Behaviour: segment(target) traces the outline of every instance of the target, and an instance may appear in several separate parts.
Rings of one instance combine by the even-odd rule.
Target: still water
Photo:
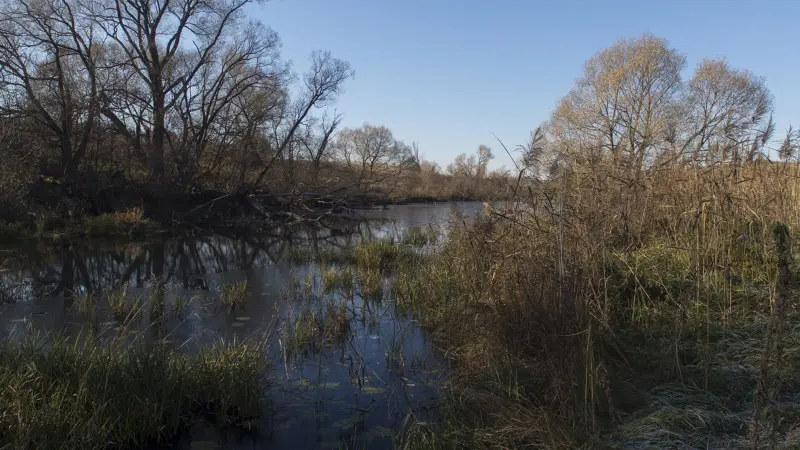
[[[378,296],[361,293],[357,282],[353,288],[324,289],[323,272],[345,270],[345,263],[324,256],[344,253],[362,241],[390,237],[400,239],[409,227],[444,229],[456,210],[468,218],[481,210],[481,203],[400,205],[361,211],[366,221],[323,229],[282,229],[268,235],[237,237],[216,235],[152,240],[138,243],[80,242],[51,247],[41,245],[0,249],[0,338],[14,338],[29,332],[57,332],[75,336],[90,325],[108,334],[119,330],[123,325],[153,339],[168,340],[190,351],[223,339],[266,339],[270,347],[269,413],[246,432],[239,428],[225,430],[199,422],[175,445],[179,448],[196,449],[230,448],[241,449],[270,448],[324,449],[329,448],[392,448],[394,436],[405,429],[435,421],[438,403],[437,387],[447,374],[447,365],[412,318],[397,313],[393,307],[389,277],[381,281]],[[344,304],[351,324],[345,340],[321,343],[289,355],[287,350],[292,317],[319,304]],[[122,294],[129,304],[144,299],[156,299],[160,310],[142,308],[134,321],[113,312],[104,297]],[[224,307],[219,301],[226,286],[243,286],[243,296],[236,308]],[[89,308],[83,306],[87,297],[100,299]]]

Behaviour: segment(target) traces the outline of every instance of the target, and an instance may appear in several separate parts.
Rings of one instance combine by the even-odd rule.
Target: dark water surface
[[[8,247],[0,249],[0,338],[14,338],[30,332],[58,332],[75,336],[89,325],[110,334],[131,328],[153,339],[167,339],[190,350],[226,339],[267,339],[270,347],[270,414],[246,432],[239,428],[227,430],[199,423],[177,444],[182,448],[201,449],[224,448],[246,449],[259,448],[391,448],[393,436],[410,424],[436,420],[437,386],[446,374],[446,363],[432,348],[425,334],[411,319],[394,312],[388,279],[384,279],[381,298],[364,298],[358,288],[323,291],[323,271],[342,270],[345,263],[320,262],[354,247],[359,241],[389,237],[401,238],[408,227],[445,227],[454,208],[469,216],[481,210],[481,203],[401,205],[361,212],[371,221],[322,230],[296,229],[277,230],[271,236],[226,237],[221,235],[153,240],[135,243],[81,242],[57,246]],[[320,304],[345,304],[351,321],[348,339],[285,358],[287,319],[303,309]],[[105,297],[122,293],[129,304],[141,299],[157,299],[160,310],[140,308],[141,313],[132,321],[113,316]],[[232,310],[219,304],[223,287],[245,282],[247,288],[241,305]],[[97,298],[96,308],[79,307],[86,298]],[[162,317],[157,326],[152,326],[154,316]]]

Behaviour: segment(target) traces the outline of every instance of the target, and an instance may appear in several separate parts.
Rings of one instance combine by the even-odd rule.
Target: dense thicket
[[[680,79],[685,58],[653,35],[619,42],[590,59],[574,89],[565,97],[548,122],[534,132],[522,160],[537,181],[505,208],[493,207],[472,226],[454,225],[445,244],[424,261],[401,269],[395,285],[398,302],[433,330],[459,368],[453,380],[453,415],[439,434],[421,433],[414,442],[440,447],[565,448],[796,448],[798,444],[798,360],[797,271],[792,244],[800,222],[800,176],[792,131],[777,148],[770,148],[772,99],[763,81],[720,60],[700,62],[690,81]]]

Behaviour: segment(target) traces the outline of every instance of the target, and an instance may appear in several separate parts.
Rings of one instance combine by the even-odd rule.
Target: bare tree
[[[335,145],[337,157],[348,169],[355,179],[355,187],[360,188],[373,187],[379,184],[389,182],[396,183],[403,171],[413,164],[412,148],[401,141],[395,139],[390,129],[384,126],[377,126],[366,124],[359,129],[344,129],[338,134]]]
[[[648,159],[664,149],[668,128],[678,115],[679,96],[682,87],[680,73],[685,64],[685,57],[669,47],[665,41],[646,34],[637,39],[623,40],[597,54],[586,63],[583,76],[557,108],[546,128],[555,143],[549,150],[559,153],[562,163],[596,162],[609,157],[614,165],[626,168],[627,173],[635,175],[640,172]]]
[[[0,104],[1,113],[30,117],[54,138],[60,153],[60,164],[62,175],[71,181],[76,180],[78,167],[87,149],[97,113],[96,52],[101,51],[90,23],[74,12],[73,4],[64,0],[49,0],[34,2],[16,0],[2,4],[0,15],[0,84],[6,94]]]
[[[246,170],[260,140],[267,132],[268,124],[277,118],[286,96],[284,85],[288,68],[279,61],[278,49],[280,44],[276,33],[256,23],[251,23],[233,40],[220,47],[215,58],[211,58],[200,70],[177,103],[176,114],[172,116],[173,124],[167,123],[176,172],[184,183],[191,182],[193,178],[220,173],[223,160],[233,160],[238,167],[237,184],[243,184]]]
[[[329,150],[334,139],[334,134],[340,125],[343,119],[341,114],[335,113],[331,119],[325,116],[320,120],[306,125],[306,131],[301,142],[307,153],[307,157],[311,164],[311,182],[315,184],[318,180],[321,164],[324,158],[328,156]],[[318,121],[319,132],[315,132],[313,125],[317,125]]]
[[[104,94],[105,104],[102,111],[138,151],[146,155],[151,179],[161,185],[167,182],[165,151],[169,139],[167,126],[170,115],[197,84],[206,67],[216,58],[238,58],[222,50],[228,45],[236,48],[236,40],[240,38],[236,32],[242,21],[241,9],[251,0],[214,0],[208,1],[186,0],[163,1],[151,0],[105,0],[94,7],[90,14],[95,24],[113,43],[116,49],[108,63],[108,67],[121,67],[127,71],[124,81],[126,87],[132,82],[142,85],[137,93],[126,92],[124,96]],[[130,108],[130,103],[139,103],[135,109]],[[228,72],[219,72],[218,78],[223,76]],[[134,135],[132,127],[138,130]]]
[[[742,158],[752,160],[765,144],[772,132],[771,115],[773,108],[772,97],[763,80],[746,71],[732,69],[725,60],[703,60],[699,64],[693,77],[688,83],[684,106],[686,121],[686,135],[682,137],[681,155],[692,154],[693,159],[708,162],[715,160],[738,160]]]
[[[468,155],[464,153],[458,155],[452,163],[448,165],[447,170],[451,175],[464,177],[474,179],[484,178],[487,174],[487,169],[489,161],[494,157],[490,148],[484,145],[480,145],[478,151],[474,154]]]
[[[353,76],[353,71],[347,62],[334,58],[328,51],[314,51],[311,56],[311,68],[303,77],[303,92],[295,101],[287,104],[288,110],[279,116],[278,120],[273,123],[271,135],[272,154],[254,179],[251,187],[260,187],[264,181],[265,177],[275,161],[283,159],[288,148],[292,150],[299,145],[297,133],[311,120],[313,110],[323,107],[334,101],[339,94],[343,92],[345,81]],[[289,164],[293,162],[295,151],[289,155]]]

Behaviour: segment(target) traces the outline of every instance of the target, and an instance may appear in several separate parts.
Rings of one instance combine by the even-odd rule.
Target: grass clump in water
[[[439,238],[437,230],[432,227],[409,227],[404,233],[401,242],[406,245],[417,246],[422,246],[430,244],[436,244]]]
[[[305,354],[317,351],[326,346],[332,346],[343,342],[350,338],[351,322],[352,317],[345,302],[336,301],[327,297],[319,298],[310,295],[294,301],[298,308],[289,311],[289,316],[282,330],[281,344],[286,357]]]
[[[415,254],[413,249],[405,245],[399,245],[392,239],[382,239],[380,240],[366,241],[358,244],[355,249],[355,261],[356,265],[360,270],[373,271],[384,273],[392,270],[400,263],[414,258]]]
[[[84,292],[74,296],[73,301],[73,307],[80,313],[87,316],[92,315],[96,313],[97,303],[97,299],[95,295],[89,292]]]
[[[383,280],[384,278],[382,273],[374,270],[362,269],[357,271],[358,287],[358,291],[365,300],[381,301],[383,295]]]
[[[243,305],[247,294],[247,280],[245,280],[240,282],[223,285],[221,289],[220,300],[223,305],[232,310],[239,308]]]
[[[323,292],[328,293],[334,290],[339,289],[349,292],[353,289],[353,274],[349,267],[336,268],[335,266],[322,271],[323,279]]]
[[[114,320],[122,321],[134,316],[139,312],[144,302],[139,298],[134,299],[132,302],[128,302],[126,298],[126,292],[124,291],[114,292],[107,294],[107,301]]]
[[[21,448],[68,448],[103,449],[111,447],[134,448],[168,443],[197,419],[210,416],[219,424],[238,424],[260,416],[264,410],[262,391],[266,365],[264,344],[256,342],[220,343],[197,354],[183,354],[163,343],[147,346],[137,340],[133,344],[120,342],[102,343],[91,338],[76,340],[53,336],[24,338],[22,342],[4,341],[0,345],[0,447]]]
[[[174,298],[173,303],[173,313],[178,317],[182,317],[185,315],[186,309],[192,302],[195,299],[190,297],[179,295]]]

